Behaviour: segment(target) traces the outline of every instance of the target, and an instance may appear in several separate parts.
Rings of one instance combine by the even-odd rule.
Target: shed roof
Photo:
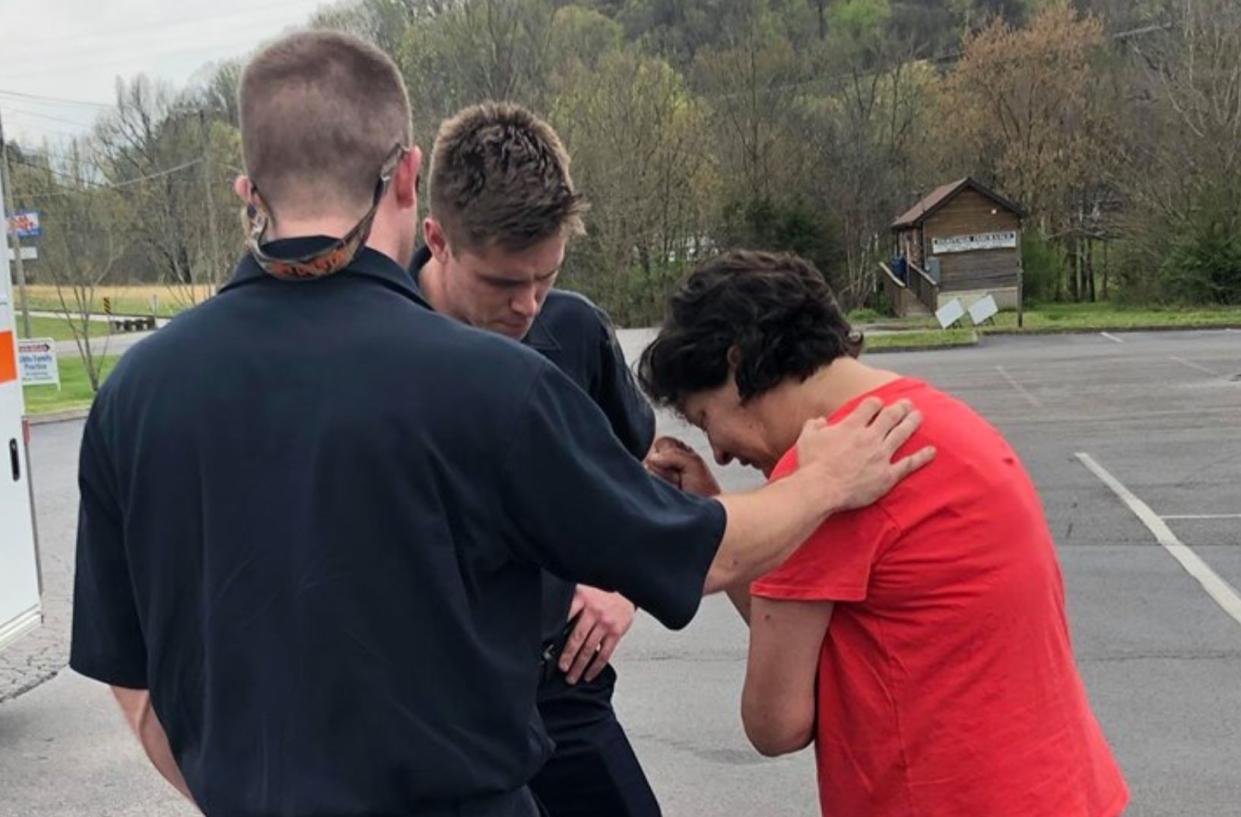
[[[1025,216],[1024,210],[1017,204],[972,178],[967,176],[936,188],[894,221],[890,228],[897,230],[918,226],[963,190],[971,189],[1019,216]]]

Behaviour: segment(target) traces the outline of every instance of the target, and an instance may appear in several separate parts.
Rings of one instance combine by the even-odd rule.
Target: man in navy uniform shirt
[[[243,73],[240,98],[245,176],[237,181],[252,227],[248,250],[223,292],[129,351],[100,392],[84,430],[71,667],[110,686],[156,767],[209,817],[445,815],[528,817],[539,812],[527,785],[548,755],[548,741],[536,715],[541,567],[571,581],[619,592],[670,628],[684,626],[703,595],[752,577],[779,563],[829,514],[872,501],[931,457],[930,451],[891,462],[920,419],[907,404],[868,404],[838,427],[810,423],[798,444],[803,467],[782,482],[747,495],[695,499],[649,475],[616,438],[599,408],[549,361],[517,344],[433,313],[418,294],[406,269],[414,251],[420,149],[410,144],[410,110],[400,74],[387,56],[356,39],[327,31],[287,36],[258,53]]]
[[[544,355],[574,381],[602,410],[618,440],[639,461],[647,455],[655,435],[654,413],[637,388],[606,314],[581,295],[553,288],[570,238],[582,232],[585,201],[575,189],[565,149],[552,127],[522,107],[506,103],[487,103],[465,109],[441,125],[432,152],[430,175],[430,216],[423,222],[426,245],[415,254],[412,274],[434,309],[464,322],[515,339]],[[633,622],[636,607],[622,595],[570,582],[543,573],[543,672],[538,691],[538,710],[555,750],[529,785],[552,817],[657,817],[660,807],[611,704],[616,676],[609,659]]]

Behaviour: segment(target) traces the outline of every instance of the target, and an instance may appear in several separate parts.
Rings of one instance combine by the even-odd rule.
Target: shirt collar
[[[359,275],[376,280],[386,286],[410,297],[421,305],[430,307],[409,273],[390,257],[365,245],[344,270],[337,274]],[[265,251],[271,255],[292,257],[312,252],[335,240],[326,236],[310,236],[274,240],[264,245]],[[279,280],[268,275],[250,254],[246,253],[238,263],[231,281],[221,288],[221,292],[258,280]],[[304,285],[309,282],[287,282],[291,285]]]
[[[556,351],[561,348],[555,337],[546,324],[545,316],[546,302],[545,300],[544,307],[534,321],[522,342],[534,349],[544,352]]]

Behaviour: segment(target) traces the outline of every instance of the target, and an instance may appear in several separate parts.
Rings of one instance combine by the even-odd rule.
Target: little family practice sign
[[[1017,235],[1015,231],[1002,231],[986,233],[932,238],[932,254],[958,253],[979,250],[1014,248],[1017,246]]]
[[[56,385],[59,389],[60,383],[59,371],[54,339],[48,338],[18,339],[19,368],[22,385]]]

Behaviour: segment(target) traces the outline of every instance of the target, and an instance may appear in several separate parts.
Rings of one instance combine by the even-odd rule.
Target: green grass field
[[[1241,327],[1241,307],[1202,307],[1194,308],[1128,307],[1109,303],[1079,304],[1050,303],[1031,306],[1025,311],[1023,328],[1018,329],[1016,311],[1004,311],[996,316],[994,324],[976,328],[980,333],[1011,332],[1025,333],[1115,331],[1146,329],[1181,329],[1227,327]],[[908,331],[930,330],[934,332],[940,331],[934,317],[898,318],[877,317],[867,322],[885,329]]]
[[[172,317],[211,296],[213,287],[198,285],[192,289],[186,286],[145,285],[99,286],[94,293],[93,311],[101,314],[105,312],[104,298],[109,298],[112,314],[123,315],[152,315],[152,296],[156,299],[156,314],[161,317]],[[31,309],[61,312],[61,306],[55,285],[29,285],[25,291]],[[20,296],[14,292],[18,310],[21,303]]]
[[[1084,304],[1053,304],[1037,305],[1026,311],[1023,331],[1096,331],[1169,328],[1178,329],[1241,326],[1241,307],[1208,307],[1188,308],[1130,307],[1106,303]],[[997,316],[995,327],[984,327],[983,331],[1017,331],[1016,312],[1004,311]]]
[[[958,329],[942,330],[936,329],[921,331],[906,331],[889,334],[868,335],[865,340],[865,351],[870,352],[922,350],[977,345],[978,335],[974,329]]]
[[[31,328],[30,337],[39,338],[52,338],[56,340],[73,340],[74,336],[69,322],[63,318],[57,318],[34,316],[30,318]],[[90,337],[99,337],[108,333],[108,325],[104,322],[92,320],[88,322]],[[19,337],[26,337],[20,315],[17,314],[15,322]],[[81,327],[81,321],[75,319],[74,325]]]
[[[70,355],[59,358],[59,368],[61,380],[61,389],[51,385],[25,386],[23,390],[27,414],[33,416],[80,408],[89,407],[94,397],[84,364],[78,356]],[[113,356],[102,359],[102,377],[106,378],[119,357]]]

